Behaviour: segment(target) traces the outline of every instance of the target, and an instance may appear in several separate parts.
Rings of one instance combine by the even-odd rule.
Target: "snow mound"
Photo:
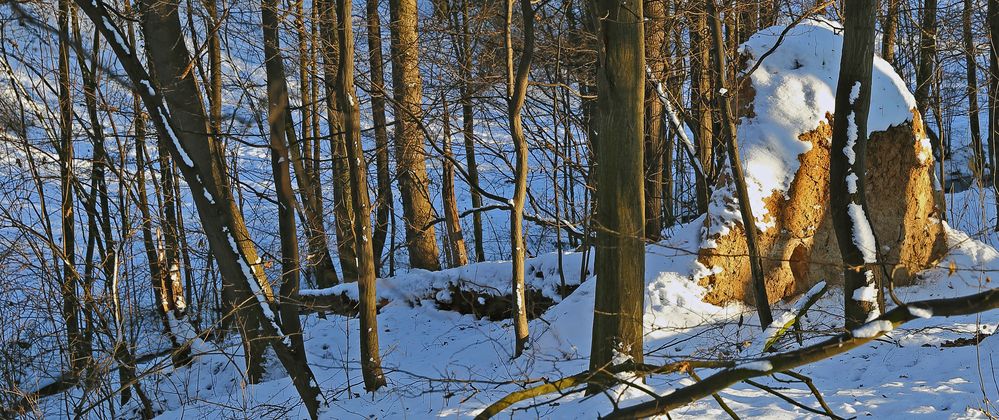
[[[749,76],[749,82],[755,94],[751,110],[741,118],[737,134],[752,208],[759,228],[765,230],[773,226],[765,217],[768,211],[763,200],[777,192],[786,193],[799,167],[798,156],[812,149],[812,144],[798,139],[801,135],[813,130],[834,111],[843,38],[841,24],[827,20],[817,19],[803,22],[790,29],[772,52],[766,55],[777,43],[785,26],[776,26],[765,29],[751,37],[740,49],[740,54],[745,61],[744,72],[760,64]],[[868,128],[869,134],[912,121],[916,102],[902,79],[887,62],[875,56],[872,78],[872,92]],[[726,215],[734,222],[740,220],[738,212],[708,212],[713,214]],[[728,190],[720,189],[717,194],[730,194]]]

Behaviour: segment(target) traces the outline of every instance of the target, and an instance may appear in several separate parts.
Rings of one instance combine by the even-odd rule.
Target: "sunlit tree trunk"
[[[351,22],[351,14],[352,4],[350,0],[336,0],[337,12],[339,25],[337,30],[341,51],[337,76],[337,99],[344,114],[344,132],[349,166],[351,195],[356,198],[353,208],[354,227],[353,236],[356,240],[357,258],[357,281],[359,301],[360,335],[360,351],[362,374],[366,391],[373,392],[387,383],[382,371],[379,350],[375,282],[376,278],[375,265],[370,226],[370,207],[367,183],[367,168],[361,142],[359,109],[354,84],[354,40]]]
[[[377,0],[366,0],[367,33],[368,59],[370,69],[371,87],[371,103],[376,152],[375,151],[377,182],[376,217],[373,236],[373,247],[376,270],[380,272],[381,268],[382,253],[385,245],[393,203],[393,195],[389,162],[389,143],[387,130],[385,89],[380,17]]]
[[[514,0],[507,0],[507,6],[505,32],[508,83],[507,90],[508,118],[516,156],[514,180],[514,194],[511,202],[510,234],[512,262],[512,276],[513,316],[515,332],[515,357],[519,357],[523,352],[529,335],[526,310],[525,285],[525,270],[526,248],[523,231],[523,215],[527,191],[528,153],[528,143],[523,131],[521,111],[525,103],[531,64],[534,53],[534,11],[530,0],[520,0],[523,23],[523,49],[515,74],[514,65],[514,54],[511,34]]]
[[[422,82],[419,65],[418,9],[416,0],[390,0],[392,69],[394,98],[396,169],[406,231],[406,239],[411,267],[430,270],[440,270],[440,265],[434,227],[431,223],[434,211],[429,198],[425,148],[423,143],[424,135],[422,129]]]

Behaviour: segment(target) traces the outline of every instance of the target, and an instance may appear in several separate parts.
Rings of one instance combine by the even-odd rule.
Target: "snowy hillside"
[[[308,354],[323,389],[344,391],[325,394],[328,404],[321,418],[468,418],[509,392],[584,371],[587,367],[594,280],[590,278],[568,297],[531,322],[532,338],[526,356],[512,361],[510,321],[493,321],[436,309],[431,299],[413,305],[411,301],[395,300],[381,309],[383,355],[390,386],[371,395],[361,390],[357,348],[349,334],[357,330],[356,321],[337,316],[303,318]],[[798,370],[811,378],[832,410],[841,417],[908,418],[986,418],[980,410],[996,395],[992,354],[997,348],[992,334],[999,325],[999,314],[990,312],[977,316],[923,319],[906,325],[874,343]],[[648,247],[646,261],[648,267],[645,321],[646,363],[660,364],[689,359],[751,360],[755,356],[747,346],[761,335],[753,309],[739,305],[720,307],[701,302],[704,290],[692,281],[699,219],[680,229],[671,239]],[[287,377],[273,377],[257,386],[243,383],[240,346],[230,340],[230,347],[200,355],[192,366],[148,379],[166,411],[160,419],[231,417],[307,418]],[[999,251],[957,230],[950,230],[952,249],[939,268],[922,273],[917,285],[895,290],[904,301],[960,296],[982,291],[990,273],[999,270]],[[579,391],[561,397],[556,394],[516,405],[499,416],[521,418],[585,418],[649,399],[642,391],[618,388],[612,393],[585,398]],[[719,395],[742,418],[823,418],[753,386],[741,383]],[[834,286],[805,315],[802,328],[805,345],[835,332],[841,321],[842,293]],[[440,279],[475,272],[482,283],[502,285],[509,279],[498,263],[483,263],[440,273]],[[822,410],[806,386],[767,378],[757,380],[814,409]],[[714,400],[706,399],[671,413],[673,418],[715,418],[726,415]],[[645,386],[659,394],[693,383],[685,374],[651,375]],[[44,413],[62,413],[64,396],[44,400]],[[801,346],[789,337],[776,345],[782,351]],[[398,278],[416,285],[432,283],[411,275]],[[566,266],[578,268],[577,254],[565,255]],[[552,254],[528,262],[540,266],[555,259]],[[700,377],[711,375],[711,368],[697,371]],[[979,346],[973,344],[977,332],[983,340]],[[792,301],[777,307],[786,311]],[[411,289],[397,293],[420,293]]]

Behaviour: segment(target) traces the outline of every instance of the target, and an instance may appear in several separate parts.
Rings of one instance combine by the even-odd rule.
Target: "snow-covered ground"
[[[594,282],[591,276],[573,293],[531,323],[531,345],[524,356],[511,361],[513,336],[510,321],[495,321],[439,310],[430,299],[417,304],[397,298],[382,309],[379,317],[381,348],[389,386],[373,394],[364,393],[359,370],[356,320],[337,316],[303,318],[308,356],[329,404],[322,412],[322,418],[395,418],[468,417],[527,382],[553,380],[586,370],[589,351]],[[922,319],[911,322],[869,345],[796,370],[812,378],[831,408],[841,417],[910,418],[986,418],[999,392],[993,361],[997,338],[985,338],[980,345],[951,346],[956,340],[972,338],[976,332],[993,333],[999,324],[999,311],[974,316]],[[753,309],[742,305],[714,306],[700,300],[706,290],[693,282],[700,219],[678,229],[670,239],[647,247],[645,338],[646,363],[660,364],[689,358],[748,359],[756,355],[746,348],[761,334]],[[302,418],[307,417],[288,378],[276,372],[261,384],[248,386],[243,382],[241,348],[234,340],[199,358],[189,367],[152,376],[143,381],[149,394],[159,396],[164,418]],[[951,250],[938,267],[921,273],[917,284],[896,290],[904,301],[967,295],[989,287],[989,274],[999,269],[999,253],[991,246],[953,228],[948,237]],[[556,394],[518,404],[500,415],[521,418],[591,418],[650,398],[635,389],[617,389],[612,393],[585,398],[582,393]],[[741,418],[821,418],[746,383],[719,394]],[[842,316],[842,293],[835,285],[807,313],[802,323],[807,343],[837,331]],[[442,278],[477,278],[485,284],[505,284],[508,278],[503,263],[491,262],[443,272],[439,275],[405,276],[416,292]],[[713,399],[705,399],[670,413],[675,418],[714,418],[727,416]],[[758,380],[811,407],[820,408],[806,387],[765,378]],[[686,375],[674,374],[648,377],[646,386],[659,394],[693,383]],[[557,256],[548,254],[529,261],[529,266],[545,267],[539,285],[560,277],[550,269]],[[42,403],[46,414],[63,413],[66,396],[55,396]],[[564,257],[567,276],[578,275],[581,260],[576,253]],[[956,226],[967,229],[981,225],[978,219],[952,217]],[[781,351],[795,348],[800,345],[789,337],[776,344]],[[955,201],[973,205],[977,190],[958,196]],[[793,306],[793,300],[775,306],[780,312]],[[396,298],[410,292],[396,290]],[[702,378],[712,371],[697,372]]]

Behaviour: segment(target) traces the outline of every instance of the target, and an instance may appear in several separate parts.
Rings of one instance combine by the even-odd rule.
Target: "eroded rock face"
[[[939,217],[939,195],[934,191],[932,154],[927,144],[917,139],[925,138],[920,117],[914,113],[913,122],[872,134],[867,149],[867,212],[897,285],[911,279],[910,274],[933,265],[946,251],[945,235]],[[811,143],[813,149],[799,156],[800,166],[786,195],[778,192],[765,199],[769,227],[758,236],[769,299],[774,301],[803,292],[819,281],[841,282],[843,266],[829,211],[829,149],[832,131],[830,123],[822,121],[816,129],[802,135],[800,139]],[[744,232],[741,224],[735,224],[724,234],[717,234],[712,237],[714,248],[700,248],[698,261],[711,273],[698,280],[711,290],[704,300],[714,303],[736,300],[754,302]],[[723,177],[718,184],[728,184],[730,180]],[[705,225],[718,220],[708,217]]]
[[[820,281],[841,282],[843,266],[829,212],[829,161],[834,101],[842,42],[836,23],[820,20],[801,24],[789,31],[783,43],[756,69],[738,95],[740,153],[746,173],[751,204],[759,231],[759,246],[770,301],[801,293]],[[897,285],[911,280],[911,274],[934,264],[946,251],[946,236],[939,218],[944,206],[935,187],[931,149],[913,98],[902,80],[886,62],[875,57],[866,163],[867,213],[882,248],[882,255]],[[702,231],[698,262],[703,266],[696,279],[710,290],[705,299],[713,304],[736,300],[752,303],[751,275],[744,232],[730,179],[725,172],[716,181]],[[748,70],[774,43],[783,27],[775,27],[753,36],[741,49],[743,68]]]

